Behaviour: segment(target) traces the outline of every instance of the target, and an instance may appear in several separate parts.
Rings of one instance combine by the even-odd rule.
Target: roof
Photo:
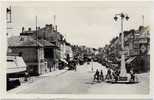
[[[43,45],[29,36],[14,36],[9,38],[8,39],[8,46],[11,47],[37,47],[35,46],[43,47]]]
[[[25,31],[21,33],[19,34],[21,35],[33,35],[34,33],[34,31]]]
[[[52,43],[49,42],[49,41],[42,39],[37,41],[39,41],[39,44],[40,42],[43,46],[48,47],[56,47],[56,45]]]

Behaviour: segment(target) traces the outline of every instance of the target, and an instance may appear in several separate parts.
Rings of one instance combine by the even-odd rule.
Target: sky
[[[114,21],[113,17],[117,14],[123,12],[129,16],[130,18],[128,21],[124,20],[124,30],[136,29],[141,25],[143,24],[143,20],[142,16],[144,15],[144,24],[145,26],[149,25],[151,28],[152,22],[152,18],[154,14],[153,7],[152,9],[153,3],[154,2],[122,2],[118,2],[96,1],[98,2],[90,1],[81,2],[77,1],[74,2],[70,1],[65,2],[63,1],[52,1],[48,2],[15,2],[7,3],[6,6],[7,8],[10,4],[12,8],[12,23],[7,26],[13,28],[8,30],[9,36],[19,35],[23,26],[27,29],[30,27],[35,30],[35,19],[37,15],[38,21],[38,26],[43,27],[47,24],[54,24],[54,17],[52,16],[56,15],[56,20],[55,22],[58,26],[58,31],[65,36],[66,40],[72,44],[83,45],[96,48],[105,46],[105,44],[109,44],[109,41],[120,33],[120,20],[116,21]]]

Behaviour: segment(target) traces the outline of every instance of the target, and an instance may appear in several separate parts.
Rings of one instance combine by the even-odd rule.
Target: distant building
[[[66,43],[64,41],[66,40],[63,40],[62,44],[61,42],[60,53],[60,58],[62,59],[60,59],[62,63],[68,64],[68,62],[66,60]]]
[[[74,56],[73,57],[72,45],[69,43],[64,39],[62,43],[61,44],[61,50],[60,48],[61,52],[61,60],[65,63],[69,63],[67,61],[67,57],[69,57],[69,60],[73,60]]]
[[[72,48],[70,43],[66,42],[65,43],[65,57],[69,56],[71,61],[72,59],[73,61],[73,56],[74,58]]]

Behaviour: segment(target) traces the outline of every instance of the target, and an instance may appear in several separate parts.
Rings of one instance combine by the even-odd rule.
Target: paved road
[[[148,93],[149,89],[148,87],[149,81],[149,76],[147,73],[139,76],[140,80],[140,83],[136,84],[112,84],[103,82],[101,83],[96,83],[92,82],[93,72],[92,74],[91,68],[93,65],[94,70],[99,69],[103,69],[105,74],[106,70],[105,67],[101,66],[99,63],[93,62],[93,64],[90,63],[89,65],[86,64],[82,66],[78,66],[77,69],[77,71],[65,71],[57,75],[54,75],[50,76],[50,75],[43,77],[39,80],[29,85],[25,88],[23,88],[12,91],[14,93],[32,93],[51,94],[144,94]],[[144,80],[146,81],[143,81]]]

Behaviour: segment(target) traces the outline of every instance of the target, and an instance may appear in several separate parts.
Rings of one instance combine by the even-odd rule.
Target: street
[[[8,93],[23,94],[32,94],[30,93],[39,94],[108,94],[112,95],[121,94],[131,94],[135,95],[148,94],[150,93],[150,54],[150,45],[151,23],[150,23],[152,8],[151,3],[138,7],[135,3],[116,3],[95,2],[94,4],[90,2],[64,2],[36,3],[16,3],[15,2],[6,5],[5,9],[6,17],[5,23],[7,27],[5,27],[6,30],[5,35],[7,43],[7,54],[6,60],[7,64],[6,77],[6,89]],[[114,4],[117,7],[113,7]],[[131,9],[137,7],[137,9]]]
[[[29,86],[22,87],[22,86],[7,92],[12,93],[32,93],[51,94],[96,94],[94,93],[99,94],[147,94],[149,91],[149,74],[147,73],[143,73],[145,74],[138,75],[139,81],[139,83],[133,84],[114,84],[102,82],[100,83],[93,82],[93,76],[94,72],[91,71],[92,66],[95,72],[96,68],[97,69],[101,70],[102,68],[105,75],[106,69],[106,68],[96,62],[91,62],[90,64],[86,64],[77,67],[77,71],[64,71],[56,75],[48,75],[40,76],[40,79],[31,83],[27,85]]]

